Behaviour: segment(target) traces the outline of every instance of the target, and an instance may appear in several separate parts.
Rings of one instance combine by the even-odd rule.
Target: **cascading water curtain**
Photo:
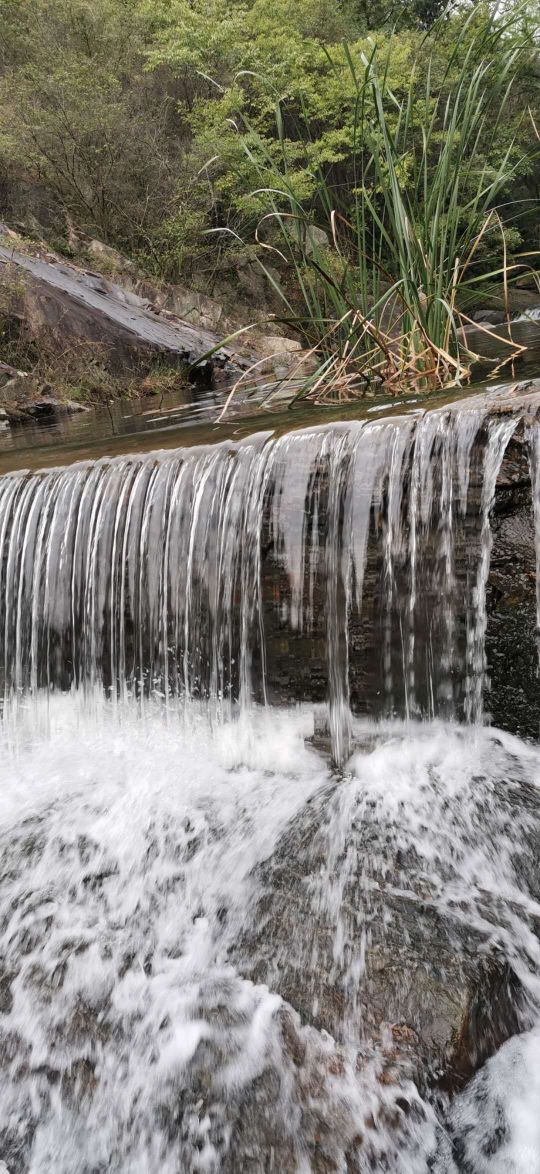
[[[324,683],[334,757],[341,762],[348,754],[351,729],[351,680],[367,662],[377,660],[380,679],[371,707],[381,715],[465,717],[469,722],[481,722],[485,674],[486,592],[492,543],[490,519],[497,479],[507,444],[526,412],[518,407],[508,416],[490,412],[488,400],[378,421],[343,423],[293,432],[277,439],[263,433],[240,443],[99,461],[44,473],[9,474],[0,479],[0,655],[5,701],[36,690],[102,686],[112,698],[129,696],[210,701],[223,711],[273,698],[276,641],[295,634],[324,648]],[[537,543],[540,550],[539,424],[528,421]],[[312,691],[307,681],[304,700],[320,700],[320,682]]]

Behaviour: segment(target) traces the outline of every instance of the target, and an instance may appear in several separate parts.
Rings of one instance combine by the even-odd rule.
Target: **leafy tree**
[[[66,214],[86,230],[96,231],[106,240],[130,245],[143,238],[170,199],[176,180],[171,164],[170,123],[173,107],[176,120],[176,93],[162,94],[159,80],[144,71],[143,45],[135,4],[128,0],[96,0],[91,5],[83,0],[11,0],[0,9],[0,36],[5,49],[0,87],[0,151],[12,181],[20,180],[26,191],[31,184],[42,193],[41,211],[46,218],[52,210]]]
[[[432,26],[436,20],[444,14],[448,7],[448,0],[388,0],[381,2],[369,0],[357,0],[355,7],[359,21],[367,30],[371,30],[399,26],[417,27],[426,29]]]
[[[264,202],[256,194],[263,150],[265,181],[269,186],[281,170],[285,143],[289,183],[312,218],[318,218],[315,173],[322,168],[329,183],[352,203],[355,182],[351,114],[356,98],[344,44],[357,62],[375,48],[388,71],[388,90],[400,98],[414,70],[416,96],[410,114],[420,144],[425,108],[426,28],[444,7],[438,0],[277,0],[159,0],[0,0],[0,214],[23,217],[30,207],[46,231],[58,238],[68,222],[132,253],[148,268],[169,277],[221,262],[226,239],[207,234],[208,228],[227,227],[229,248],[243,250],[240,240],[251,241]],[[487,167],[496,167],[514,136],[517,159],[537,144],[536,131],[540,126],[538,52],[531,46],[503,120],[483,128],[479,152]],[[446,13],[437,24],[437,50],[431,61],[432,81],[448,93],[479,24],[489,14],[490,4],[463,0],[455,14]],[[539,194],[540,172],[530,150],[528,165],[522,163],[508,198],[524,199],[516,226],[528,244],[536,243],[532,200]],[[533,2],[521,9],[521,34],[534,47],[537,19]],[[406,185],[412,158],[399,161],[402,180]],[[280,104],[281,138],[276,125],[276,104]],[[456,37],[468,20],[468,35]],[[436,127],[430,141],[436,154]]]

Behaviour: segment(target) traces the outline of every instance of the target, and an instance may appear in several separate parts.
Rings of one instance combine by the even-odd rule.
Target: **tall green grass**
[[[441,57],[427,39],[407,85],[397,95],[388,83],[392,44],[383,55],[377,47],[356,57],[345,45],[345,64],[353,84],[351,186],[345,193],[332,183],[331,173],[321,167],[312,171],[313,195],[308,207],[296,197],[289,164],[284,109],[276,104],[276,133],[281,149],[281,166],[277,179],[275,159],[264,140],[245,119],[244,148],[261,181],[254,194],[265,206],[256,234],[262,253],[261,265],[282,303],[284,320],[297,330],[315,357],[314,374],[302,381],[298,395],[352,394],[374,377],[392,389],[412,380],[427,388],[467,379],[473,357],[467,345],[467,318],[462,309],[462,292],[498,278],[506,288],[514,273],[524,270],[520,261],[509,264],[500,201],[524,159],[513,138],[496,163],[490,159],[490,144],[495,144],[524,52],[513,14],[512,20],[486,21],[473,32],[474,10],[455,36],[441,77]],[[310,121],[301,115],[298,130],[309,158]],[[486,266],[486,244],[496,259]],[[275,257],[284,280],[276,279]],[[326,242],[313,228],[325,229]],[[509,356],[517,349],[503,342]],[[327,56],[338,77],[339,67]]]

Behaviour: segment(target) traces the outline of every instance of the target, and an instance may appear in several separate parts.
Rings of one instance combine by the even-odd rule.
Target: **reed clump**
[[[427,37],[408,81],[396,92],[389,80],[392,44],[355,56],[347,45],[342,46],[354,96],[350,121],[351,157],[350,177],[346,187],[335,180],[332,166],[311,169],[311,197],[302,202],[290,177],[291,125],[285,102],[276,102],[276,133],[282,152],[277,174],[275,158],[245,116],[240,127],[246,151],[261,183],[251,194],[259,199],[262,211],[256,234],[261,266],[283,305],[283,323],[300,337],[313,362],[310,376],[299,378],[290,399],[347,399],[361,394],[375,382],[392,392],[411,384],[426,391],[468,381],[474,361],[481,358],[467,343],[472,322],[464,308],[474,290],[498,279],[505,292],[507,328],[489,335],[500,339],[499,367],[524,349],[512,341],[508,284],[534,266],[534,256],[510,255],[506,195],[525,158],[514,133],[503,152],[490,159],[490,142],[500,141],[500,129],[527,47],[520,34],[519,15],[514,9],[510,20],[478,19],[473,11],[458,31],[442,72],[435,51],[438,26]],[[294,160],[297,167],[300,142],[310,158],[310,125],[307,117],[296,121]],[[249,372],[239,382],[249,384]]]

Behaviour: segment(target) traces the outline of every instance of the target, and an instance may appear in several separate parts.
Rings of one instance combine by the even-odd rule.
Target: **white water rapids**
[[[539,1168],[540,948],[534,930],[540,904],[524,882],[540,840],[540,804],[527,811],[505,803],[517,787],[539,788],[540,753],[510,737],[443,726],[386,729],[355,755],[342,779],[331,774],[324,759],[303,742],[311,727],[310,714],[254,713],[249,722],[209,729],[205,718],[170,722],[161,713],[109,712],[101,699],[55,698],[47,715],[48,732],[4,741],[0,767],[1,921],[0,1150],[10,1172],[69,1174],[112,1171],[146,1172],[276,1170],[488,1171],[492,1174],[529,1174]],[[369,823],[386,828],[388,861],[414,848],[419,857],[418,916],[428,893],[431,901],[486,937],[512,964],[527,992],[526,1033],[506,1043],[452,1106],[427,1104],[407,1078],[384,1084],[380,1055],[365,1056],[353,1036],[339,1045],[289,1012],[306,1054],[301,1066],[292,1058],[280,1017],[286,1005],[270,986],[243,978],[242,960],[229,957],[249,918],[257,890],[256,865],[270,857],[289,824],[330,786],[332,802],[328,836],[331,850],[340,858],[359,802]],[[250,1098],[265,1073],[272,1078],[274,1160],[267,1132],[249,1112]],[[335,949],[340,949],[348,918],[334,891]],[[230,1144],[246,1113],[251,1134]],[[30,727],[45,721],[45,713],[32,714]],[[314,892],[311,911],[316,924],[319,900]],[[361,960],[354,975],[362,983]]]
[[[294,434],[281,440],[79,466],[42,475],[13,474],[0,479],[0,530],[4,707],[0,732],[0,1163],[12,1174],[503,1174],[540,1173],[540,748],[482,725],[486,671],[486,592],[492,541],[490,517],[500,465],[518,423],[529,429],[534,509],[540,550],[539,433],[530,412],[490,418],[474,404],[468,411]],[[311,639],[321,608],[325,614],[326,717],[321,726],[307,683],[302,706],[266,704],[277,670],[275,649],[289,629]],[[362,648],[354,624],[366,606],[370,550],[380,586],[380,720],[358,717],[350,684]],[[460,544],[471,551],[464,572]]]

